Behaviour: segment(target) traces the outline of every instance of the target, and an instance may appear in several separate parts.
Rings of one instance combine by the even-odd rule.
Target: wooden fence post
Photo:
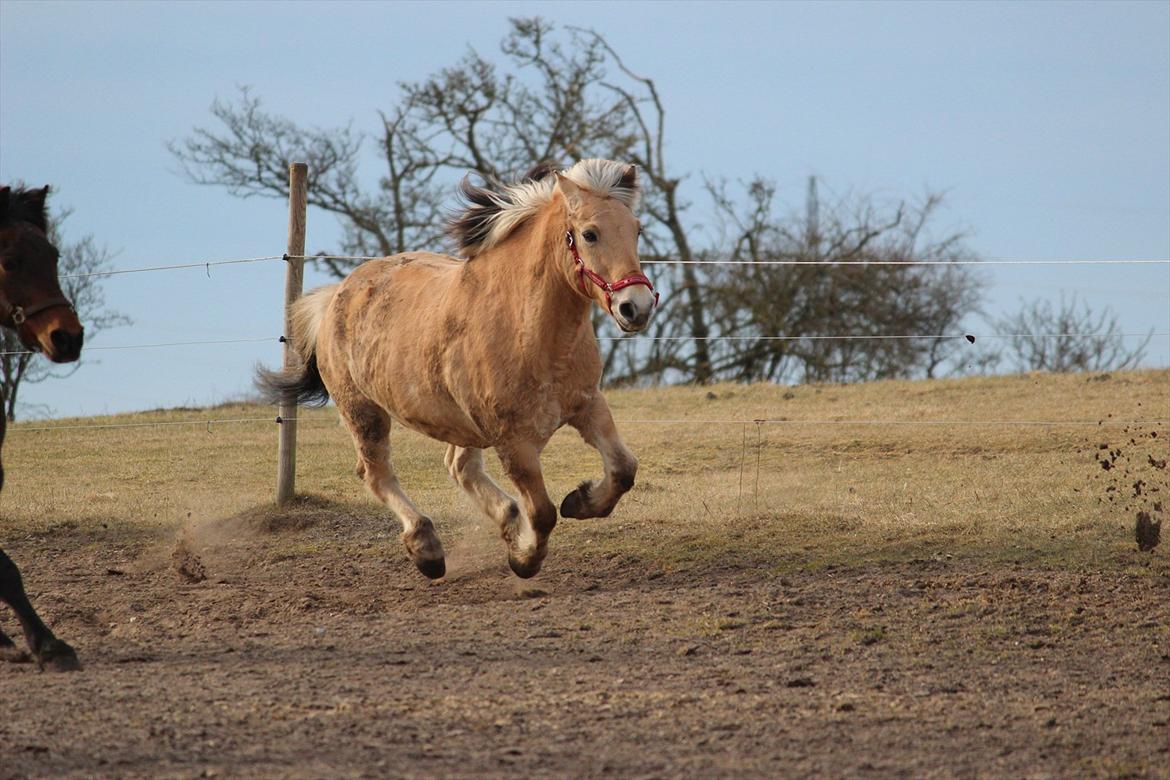
[[[283,368],[286,372],[301,368],[301,361],[291,342],[291,306],[302,295],[307,205],[307,163],[294,162],[289,164],[289,213],[287,246],[285,291]],[[276,501],[278,505],[286,504],[293,498],[295,490],[296,443],[296,425],[297,409],[295,398],[287,393],[281,400],[279,410],[278,467]]]

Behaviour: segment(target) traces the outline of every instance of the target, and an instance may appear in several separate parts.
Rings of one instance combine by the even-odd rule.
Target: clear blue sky
[[[531,15],[599,29],[634,69],[656,78],[667,108],[669,161],[699,196],[702,173],[743,179],[759,171],[777,181],[786,200],[798,206],[810,173],[832,189],[911,197],[929,187],[950,193],[941,226],[969,229],[971,247],[988,259],[1170,258],[1170,3],[500,3],[496,4],[0,2],[0,6],[0,180],[54,185],[56,205],[73,207],[66,237],[90,233],[116,253],[118,268],[282,253],[287,209],[280,201],[242,200],[184,181],[164,144],[210,122],[209,104],[250,84],[271,110],[308,125],[376,128],[377,110],[393,104],[398,82],[420,79],[459,58],[469,46],[494,57],[510,16]],[[260,266],[117,276],[104,282],[109,304],[134,318],[134,326],[100,333],[90,346],[280,335],[283,268]],[[249,391],[253,364],[280,359],[275,344],[91,352],[72,378],[26,387],[23,398],[63,416],[214,402]],[[1019,299],[1078,292],[1095,307],[1113,306],[1127,331],[1170,330],[1170,268],[1016,268],[995,273],[989,309],[1013,308]],[[329,215],[309,213],[309,249],[334,249],[340,229]],[[1170,364],[1170,339],[1155,338],[1148,363]]]

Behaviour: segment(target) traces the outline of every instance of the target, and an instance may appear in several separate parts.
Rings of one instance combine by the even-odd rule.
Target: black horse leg
[[[8,604],[15,612],[21,625],[33,657],[42,669],[53,671],[69,671],[79,669],[80,664],[72,647],[57,638],[38,616],[26,595],[19,569],[0,548],[0,600]],[[22,654],[18,652],[9,638],[0,633],[0,658],[11,660],[21,660]]]
[[[28,654],[18,648],[4,632],[0,629],[0,661],[6,661],[16,663],[24,663],[32,660]]]

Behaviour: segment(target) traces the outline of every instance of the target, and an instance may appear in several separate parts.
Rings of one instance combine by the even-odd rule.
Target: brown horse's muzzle
[[[84,329],[71,306],[59,306],[30,317],[24,324],[22,330],[26,329],[35,340],[35,344],[27,344],[31,347],[39,348],[50,361],[57,363],[67,363],[75,361],[80,357],[84,336]]]

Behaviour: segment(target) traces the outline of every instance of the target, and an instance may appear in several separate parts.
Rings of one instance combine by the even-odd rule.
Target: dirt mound
[[[250,508],[233,516],[209,523],[224,531],[272,534],[303,530],[327,524],[348,512],[342,505],[324,498],[312,495],[299,495],[285,505],[265,504]]]

